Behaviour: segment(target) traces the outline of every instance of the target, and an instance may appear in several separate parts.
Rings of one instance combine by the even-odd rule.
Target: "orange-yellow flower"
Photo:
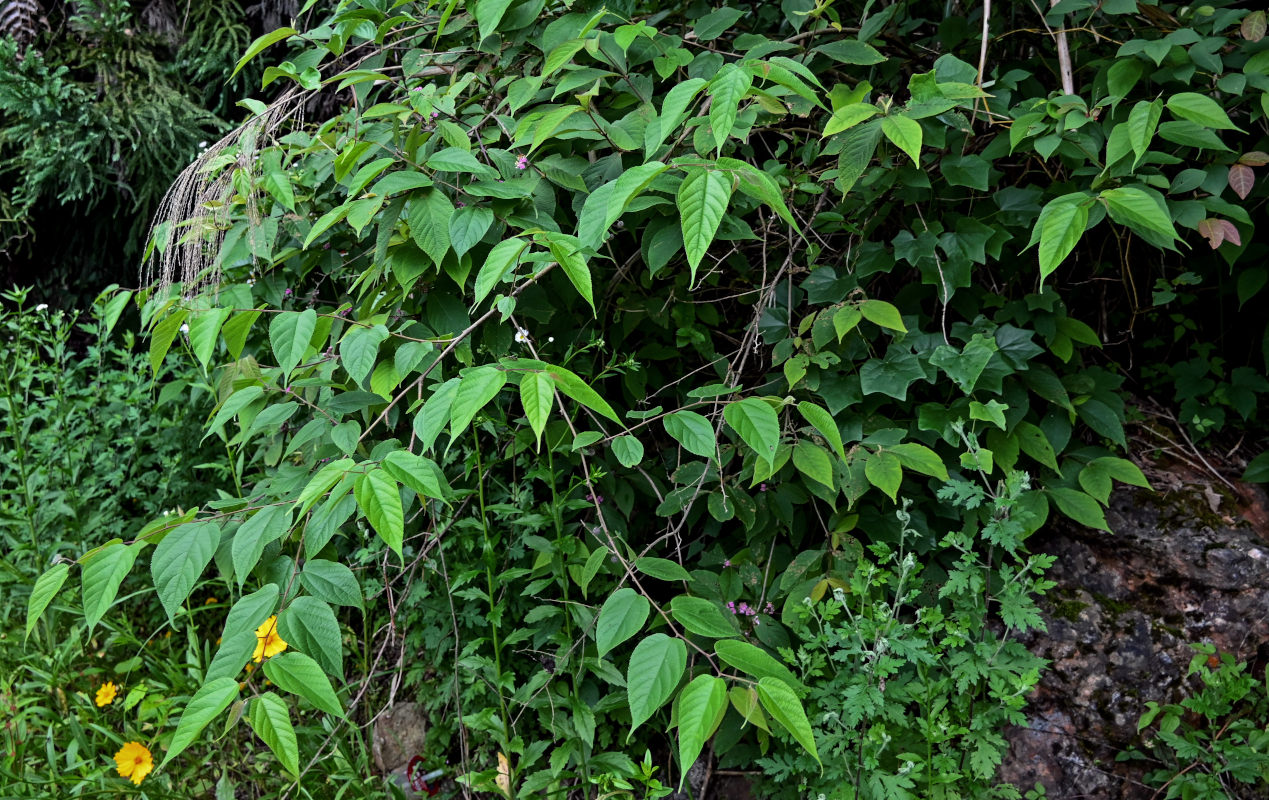
[[[143,745],[138,742],[128,742],[114,756],[118,773],[122,776],[131,780],[134,784],[139,785],[146,776],[152,771],[154,766],[151,752]]]
[[[256,630],[257,642],[252,661],[260,662],[264,659],[271,657],[287,649],[287,643],[277,634],[276,616],[272,616]]]
[[[103,707],[112,703],[117,694],[118,688],[114,683],[108,681],[97,690],[95,698],[95,702],[98,707]]]

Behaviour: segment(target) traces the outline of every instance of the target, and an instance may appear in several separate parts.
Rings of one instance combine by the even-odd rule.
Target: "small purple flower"
[[[520,155],[517,160],[515,166],[517,170],[524,170],[528,168],[529,163],[526,155]]]
[[[727,604],[728,609],[734,614],[736,613],[736,609],[734,601],[729,601]]]
[[[749,615],[749,607],[747,603],[741,602],[738,607],[739,613],[745,615]]]
[[[466,203],[460,201],[460,202],[455,203],[458,208],[462,208],[466,206]]]
[[[774,607],[772,602],[767,602],[765,610],[768,615],[775,613],[774,612]]]
[[[435,110],[431,112],[431,116],[434,120],[440,116],[440,112]]]
[[[727,568],[731,566],[731,563],[729,559],[725,560],[724,560],[723,564],[724,568]]]
[[[290,288],[285,288],[283,294],[284,297],[291,297],[294,291]]]
[[[759,487],[759,491],[762,492],[766,492],[768,487],[766,483],[761,483]]]

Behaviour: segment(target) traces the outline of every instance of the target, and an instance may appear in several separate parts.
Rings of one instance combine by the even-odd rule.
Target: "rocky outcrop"
[[[1034,550],[1058,557],[1048,576],[1058,583],[1043,602],[1048,630],[1030,635],[1027,646],[1053,663],[1027,706],[1031,727],[1010,731],[1011,749],[999,777],[1026,790],[1040,782],[1050,798],[1150,798],[1155,791],[1140,783],[1148,764],[1117,763],[1114,757],[1137,742],[1137,722],[1148,701],[1175,704],[1194,689],[1185,677],[1195,642],[1206,642],[1255,665],[1261,675],[1269,648],[1269,533],[1264,492],[1245,486],[1245,497],[1217,494],[1211,488],[1177,487],[1165,492],[1121,491],[1114,495],[1106,518],[1114,534],[1059,524],[1028,542]]]

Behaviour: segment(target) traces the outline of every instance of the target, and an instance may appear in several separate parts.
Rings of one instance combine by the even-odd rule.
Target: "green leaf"
[[[611,554],[606,546],[600,545],[587,558],[577,582],[583,593],[583,597],[587,597],[588,587],[590,583],[602,567]]]
[[[343,458],[325,465],[311,478],[297,499],[295,505],[300,516],[304,514],[340,481],[355,466],[355,462],[349,458]]]
[[[799,441],[794,446],[792,452],[792,460],[795,468],[805,476],[831,489],[835,489],[833,464],[829,453],[823,448],[808,441]]]
[[[372,327],[352,326],[342,338],[339,345],[340,359],[344,368],[352,379],[364,389],[375,366],[380,346],[383,341],[389,338],[390,334],[386,326],[379,324]]]
[[[1235,130],[1245,132],[1233,124],[1220,104],[1209,96],[1193,92],[1183,92],[1169,96],[1166,106],[1173,115],[1209,128],[1220,130]]]
[[[677,711],[679,727],[680,791],[687,778],[688,771],[698,758],[706,741],[712,736],[724,717],[727,706],[727,689],[725,680],[712,675],[703,674],[691,681],[680,693],[677,700]]]
[[[923,132],[919,123],[912,119],[899,115],[891,115],[881,119],[881,128],[886,137],[910,157],[916,166],[920,169],[920,152],[923,140]]]
[[[689,411],[679,411],[667,415],[661,419],[666,432],[690,453],[707,458],[713,458],[716,454],[716,439],[713,427],[707,418],[695,412]]]
[[[62,562],[55,565],[39,576],[34,585],[28,598],[27,614],[24,637],[28,638],[39,619],[51,603],[66,581],[69,571],[69,564]]]
[[[115,601],[120,585],[131,569],[143,544],[126,545],[116,540],[84,557],[82,564],[81,586],[84,605],[84,615],[90,631],[94,628],[104,614]]]
[[[329,679],[315,660],[299,652],[284,652],[266,660],[264,664],[265,675],[282,690],[305,698],[319,709],[335,716],[341,717],[345,716],[344,710],[333,689]]]
[[[515,0],[477,0],[474,4],[473,15],[479,27],[479,36],[482,41],[494,33],[506,12]]]
[[[770,466],[773,462],[780,437],[779,419],[774,409],[766,402],[757,398],[746,398],[729,404],[724,407],[723,414],[725,420],[748,446],[764,461]]]
[[[630,638],[642,628],[650,612],[650,602],[632,588],[624,587],[614,592],[604,603],[599,613],[595,634],[597,653],[600,658]]]
[[[164,317],[154,328],[152,332],[149,353],[149,359],[153,375],[157,376],[160,367],[170,347],[188,316],[188,311],[179,309]]]
[[[473,419],[499,392],[507,381],[507,372],[492,365],[484,365],[464,371],[461,381],[455,391],[452,407],[450,427],[453,439],[465,434]]]
[[[526,419],[534,433],[539,445],[554,402],[554,382],[543,372],[527,372],[522,377],[520,383],[520,398]]]
[[[292,523],[291,510],[284,505],[270,505],[261,509],[240,526],[234,535],[231,547],[232,560],[236,579],[240,587],[257,564],[266,546],[287,534]]]
[[[615,438],[611,443],[614,454],[620,464],[629,468],[636,467],[644,458],[644,446],[638,439],[630,435],[623,435]]]
[[[722,639],[714,643],[714,650],[721,660],[731,666],[756,679],[768,677],[780,680],[801,694],[809,690],[795,677],[790,669],[761,648],[749,642],[736,639]]]
[[[220,543],[220,528],[216,523],[208,521],[187,523],[168,533],[156,547],[151,560],[151,572],[158,596],[172,622],[196,584],[203,571],[210,562]]]
[[[293,600],[278,616],[278,633],[288,645],[314,658],[326,673],[342,679],[342,639],[339,626],[333,611],[327,603],[315,597],[302,595]]]
[[[231,312],[228,308],[216,308],[196,315],[189,321],[189,340],[191,349],[199,363],[206,369],[210,359],[214,353],[220,331]]]
[[[456,210],[449,223],[449,230],[451,245],[456,254],[461,257],[482,240],[494,222],[495,217],[492,209],[482,206],[469,205]]]
[[[449,230],[450,221],[454,213],[454,208],[449,199],[440,189],[430,188],[413,195],[410,202],[409,225],[412,237],[417,244],[439,268],[451,246]]]
[[[1044,206],[1032,232],[1032,244],[1039,240],[1039,262],[1041,283],[1054,272],[1075,247],[1086,230],[1089,217],[1088,196],[1079,191],[1056,198]]]
[[[560,366],[547,364],[544,368],[545,374],[553,380],[557,388],[571,399],[619,424],[620,418],[610,405],[601,396],[576,374]]]
[[[299,755],[296,735],[289,716],[289,710],[285,701],[272,692],[266,692],[251,700],[249,720],[252,728],[276,756],[283,767],[293,776],[299,777]]]
[[[862,317],[882,327],[901,332],[906,333],[907,329],[902,320],[902,316],[896,307],[884,301],[871,299],[862,301],[859,305],[858,309]]]
[[[283,27],[260,36],[250,45],[236,64],[230,78],[232,79],[242,68],[249,61],[265,49],[274,44],[299,33],[295,29],[288,27]]]
[[[645,132],[644,150],[647,156],[651,157],[659,149],[666,138],[681,125],[687,115],[687,108],[707,82],[701,78],[689,78],[677,84],[666,93],[658,120],[649,124]]]
[[[880,109],[873,104],[860,102],[847,105],[835,110],[825,126],[822,136],[827,137],[847,130],[881,113]]]
[[[932,450],[924,445],[909,442],[888,447],[887,451],[897,456],[904,468],[930,476],[945,481],[949,479],[946,467],[942,459]]]
[[[397,556],[401,559],[404,534],[404,514],[397,482],[384,469],[374,469],[360,477],[354,485],[354,494],[358,505],[375,531]]]
[[[798,404],[799,412],[825,439],[839,457],[845,460],[846,455],[842,438],[836,423],[831,415],[823,408],[813,403],[804,401]]]
[[[779,187],[773,178],[765,172],[747,163],[733,158],[721,157],[716,161],[719,169],[729,171],[736,179],[736,187],[744,194],[765,204],[778,214],[784,221],[796,230],[800,230],[785,202]]]
[[[870,165],[882,135],[881,120],[874,120],[847,130],[845,137],[845,142],[839,155],[837,186],[839,192],[845,196],[851,190]]]
[[[597,250],[602,246],[607,237],[608,232],[625,210],[631,200],[646,189],[656,177],[667,170],[668,166],[659,161],[651,162],[631,168],[610,183],[600,187],[588,196],[578,217],[578,239],[582,246]]]
[[[734,685],[729,692],[729,698],[732,705],[747,723],[751,724],[769,734],[770,730],[768,725],[766,715],[761,709],[756,689]]]
[[[1111,532],[1106,522],[1102,508],[1095,499],[1084,493],[1073,489],[1061,488],[1045,489],[1045,493],[1054,500],[1060,512],[1071,519],[1088,527]]]
[[[666,581],[691,581],[691,575],[678,563],[668,559],[647,556],[637,559],[634,563],[635,569],[654,578]]]
[[[697,167],[687,168],[687,174],[678,190],[676,201],[680,214],[685,251],[691,272],[691,285],[695,285],[697,269],[714,238],[730,201],[732,189],[732,182],[725,173]]]
[[[865,476],[868,482],[880,489],[893,500],[897,502],[897,494],[902,478],[902,463],[897,455],[887,451],[878,451],[867,456],[865,462]]]
[[[864,42],[854,39],[840,38],[814,48],[813,52],[821,53],[836,61],[851,65],[868,66],[883,62],[887,59],[876,49]]]
[[[685,672],[687,657],[686,645],[680,640],[661,633],[654,633],[645,638],[636,646],[629,663],[626,678],[628,703],[631,715],[631,721],[628,737],[669,699]]]
[[[583,109],[577,105],[571,105],[557,108],[545,114],[537,121],[534,131],[533,140],[529,150],[530,154],[551,138],[556,130],[570,117],[575,113]]]
[[[508,277],[518,265],[524,252],[529,246],[528,242],[518,238],[512,238],[499,243],[491,249],[477,274],[474,290],[473,308],[481,303],[499,283]]]
[[[759,679],[757,689],[760,702],[768,714],[788,731],[800,745],[820,763],[814,736],[802,705],[793,689],[788,684],[777,678],[764,676]]]
[[[192,697],[182,713],[160,768],[170,762],[193,742],[207,725],[230,705],[239,695],[238,681],[232,677],[221,677],[205,682]]]
[[[706,599],[679,594],[670,601],[671,616],[689,632],[701,636],[712,638],[726,638],[735,636],[739,633],[734,623],[715,602]]]
[[[582,298],[591,306],[593,314],[595,310],[591,272],[585,256],[582,252],[582,246],[576,237],[549,231],[543,234],[547,240],[549,250]]]
[[[255,632],[273,613],[278,603],[280,592],[278,585],[270,583],[259,590],[238,600],[229,611],[221,638],[220,645],[203,679],[207,682],[223,677],[235,678],[253,654],[258,641]]]
[[[307,351],[316,328],[317,317],[314,309],[308,309],[302,312],[283,312],[274,316],[269,325],[269,340],[274,355],[284,375],[288,375],[300,362]]]
[[[576,54],[587,44],[584,39],[577,38],[562,43],[553,48],[547,55],[543,63],[541,78],[546,78],[571,61]]]
[[[305,562],[300,578],[302,584],[313,596],[330,603],[364,610],[363,595],[358,581],[351,569],[342,563],[323,559],[310,559]]]
[[[495,169],[479,162],[471,152],[457,147],[448,147],[432,154],[427,158],[426,165],[432,169],[447,172],[461,172],[496,178],[499,173]]]
[[[248,335],[252,326],[262,312],[252,309],[238,313],[222,326],[222,332],[230,357],[234,359],[240,358]]]
[[[1171,242],[1179,238],[1168,215],[1152,197],[1140,189],[1129,187],[1104,190],[1099,197],[1106,202],[1110,217],[1116,222],[1130,228],[1139,233],[1155,234],[1157,242],[1162,246],[1174,249]]]
[[[1160,100],[1140,101],[1133,108],[1126,123],[1129,137],[1129,142],[1133,150],[1135,157],[1134,167],[1140,163],[1156,133],[1162,114],[1163,105]]]
[[[1014,434],[1023,453],[1056,472],[1059,470],[1054,449],[1043,431],[1038,427],[1031,423],[1023,421],[1018,423],[1015,429]]]
[[[740,103],[752,85],[752,76],[732,62],[724,65],[710,81],[706,90],[712,99],[709,115],[711,129],[715,147],[720,150],[730,135],[738,114]]]

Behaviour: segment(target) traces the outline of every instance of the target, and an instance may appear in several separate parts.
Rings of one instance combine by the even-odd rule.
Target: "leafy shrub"
[[[297,48],[264,79],[296,84],[243,128],[231,147],[211,149],[181,177],[152,247],[161,281],[136,295],[157,363],[188,326],[190,354],[214,375],[216,410],[207,428],[229,450],[240,489],[81,559],[90,625],[115,601],[114,587],[95,576],[126,572],[144,553],[170,624],[191,631],[189,590],[211,569],[236,590],[218,648],[191,656],[200,689],[155,740],[175,758],[232,706],[300,786],[339,736],[300,737],[293,720],[323,709],[330,731],[395,694],[400,673],[435,715],[424,761],[453,764],[465,793],[642,796],[686,785],[699,758],[740,759],[757,749],[770,776],[866,798],[1010,796],[990,781],[1003,747],[994,727],[1015,720],[1040,666],[1011,642],[1009,632],[1038,624],[1030,603],[1048,561],[1026,553],[1026,539],[1055,512],[1102,530],[1113,481],[1145,485],[1141,471],[1124,457],[1124,374],[1084,316],[1106,333],[1142,309],[1132,287],[1188,269],[1214,286],[1227,269],[1258,270],[1249,203],[1263,195],[1252,128],[1264,120],[1263,26],[1248,9],[1065,3],[1045,13],[1050,34],[1016,35],[1020,4],[991,19],[944,18],[945,3],[827,5],[755,3],[735,8],[485,1],[427,6],[342,2],[305,33],[284,28],[255,41],[247,57],[286,40]],[[273,619],[298,657],[265,662],[276,689],[238,686],[260,627]],[[310,127],[292,122],[324,86],[352,93],[347,109]],[[1176,255],[1183,238],[1206,239],[1216,258]],[[1112,277],[1130,287],[1116,299],[1080,287]],[[1096,37],[1062,32],[1075,5]],[[870,704],[848,708],[839,693],[854,691]]]

